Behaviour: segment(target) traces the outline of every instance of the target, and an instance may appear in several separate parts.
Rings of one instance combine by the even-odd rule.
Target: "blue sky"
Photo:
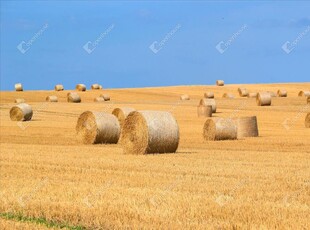
[[[93,83],[100,83],[105,88],[118,88],[178,85],[197,85],[214,84],[216,79],[224,79],[226,83],[309,82],[310,44],[310,2],[227,1],[163,2],[113,1],[109,2],[97,1],[1,1],[1,90],[13,90],[15,82],[22,82],[25,90],[53,89],[54,85],[60,83],[67,89],[73,88],[78,83],[85,83],[88,87]]]

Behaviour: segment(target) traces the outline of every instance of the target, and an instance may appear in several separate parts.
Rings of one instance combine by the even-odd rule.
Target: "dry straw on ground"
[[[271,97],[276,97],[277,96],[275,92],[269,91],[266,92],[269,93]]]
[[[177,122],[171,113],[163,111],[134,111],[129,114],[125,121],[122,131],[120,143],[122,144],[125,154],[137,154],[160,153],[173,153],[177,150],[179,143],[179,128]]]
[[[99,96],[103,98],[104,98],[105,101],[110,101],[110,96],[107,94],[103,94]]]
[[[50,96],[48,96],[46,97],[46,101],[51,102],[58,102],[58,97],[54,95]]]
[[[94,102],[103,102],[106,100],[102,97],[96,97],[95,99],[94,97]]]
[[[233,99],[234,97],[234,95],[229,93],[224,93],[222,97],[224,98],[228,98]]]
[[[189,95],[181,95],[180,98],[180,100],[190,100],[190,99]]]
[[[21,98],[17,98],[16,100],[15,98],[15,103],[20,104],[21,103],[25,103],[25,99]]]
[[[277,93],[278,97],[287,97],[287,91],[285,90],[278,90]]]
[[[237,138],[239,139],[247,137],[258,137],[259,134],[258,129],[257,118],[256,116],[252,116],[250,117],[244,117],[234,118],[235,123],[237,127]]]
[[[204,98],[214,98],[214,93],[212,92],[208,92],[204,93]]]
[[[55,91],[63,91],[64,89],[63,85],[59,84],[55,86]]]
[[[310,128],[310,114],[309,112],[306,116],[305,121],[305,126],[306,128]]]
[[[99,90],[100,89],[100,85],[98,84],[92,84],[91,87],[91,89],[95,90]]]
[[[32,116],[33,116],[33,112],[31,106],[25,103],[21,103],[21,104],[16,105],[11,108],[10,113],[10,119],[13,121],[27,121],[31,120]]]
[[[127,117],[131,112],[136,111],[134,110],[136,109],[127,107],[123,107],[121,108],[115,108],[112,112],[113,115],[117,118],[119,122],[121,127],[123,126],[124,122]]]
[[[203,135],[204,139],[208,141],[225,140],[233,140],[237,139],[237,127],[235,123],[232,119],[228,118],[215,118],[211,119],[207,119],[205,123],[203,129]]]
[[[67,94],[67,101],[73,103],[80,103],[81,101],[81,99],[78,93],[74,92],[71,92]]]
[[[211,105],[209,106],[212,106],[212,112],[215,113],[216,113],[217,108],[215,99],[210,99],[204,98],[200,100],[199,105],[207,106]]]
[[[212,117],[212,106],[210,105],[207,106],[203,105],[198,105],[197,110],[198,117]]]
[[[82,113],[79,117],[77,122],[76,129],[77,135],[80,141],[85,144],[115,144],[118,142],[120,134],[120,127],[119,122],[115,116],[111,114],[103,112],[97,112],[87,111]]]
[[[21,83],[16,83],[15,86],[15,90],[18,91],[23,91],[23,87]]]
[[[304,97],[302,96],[309,97],[310,95],[310,91],[300,91],[298,95],[300,97]]]
[[[266,92],[261,92],[257,94],[256,101],[258,106],[270,106],[271,104],[271,97],[270,93]]]
[[[76,90],[81,91],[86,91],[86,86],[83,84],[77,84],[76,86]]]
[[[242,97],[246,97],[250,94],[249,93],[246,88],[238,88],[238,92],[241,98]]]
[[[251,98],[256,98],[257,97],[257,93],[252,93],[254,92],[250,93],[249,93],[248,97]]]
[[[217,86],[224,86],[224,81],[222,80],[217,80],[216,83]]]

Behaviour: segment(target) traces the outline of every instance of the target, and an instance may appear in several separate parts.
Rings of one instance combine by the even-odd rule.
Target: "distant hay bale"
[[[103,102],[106,100],[102,97],[96,97],[95,99],[94,97],[94,102]]]
[[[120,141],[123,147],[125,154],[138,154],[161,153],[173,153],[177,150],[179,143],[179,128],[177,122],[171,113],[163,111],[135,111],[131,112],[125,120],[122,130]]]
[[[110,101],[110,96],[107,94],[103,94],[99,96],[103,98],[104,98],[105,101]]]
[[[85,144],[115,144],[118,142],[120,134],[120,126],[118,121],[115,116],[114,117],[111,113],[87,111],[82,113],[79,117],[77,122],[76,129],[77,135],[80,141]]]
[[[203,105],[198,105],[197,110],[198,117],[212,117],[212,106],[210,105],[207,106]]]
[[[46,97],[46,101],[51,102],[58,102],[58,100],[57,96],[53,95],[52,96],[48,96]]]
[[[258,131],[257,118],[256,116],[252,116],[250,117],[244,117],[234,118],[235,123],[237,127],[237,138],[239,139],[247,137],[258,137],[259,133]]]
[[[242,97],[246,97],[250,94],[249,93],[246,88],[238,88],[238,92],[241,98]]]
[[[134,110],[136,109],[127,107],[123,107],[121,108],[115,108],[112,112],[113,115],[117,118],[119,122],[121,127],[123,126],[124,122],[127,117],[131,112],[136,111]]]
[[[199,105],[208,106],[212,106],[212,112],[215,113],[216,113],[217,108],[215,99],[210,99],[204,98],[200,100]]]
[[[100,89],[100,85],[98,84],[92,84],[91,87],[92,90],[99,90]]]
[[[102,85],[99,85],[99,89],[103,89]]]
[[[249,93],[248,96],[250,98],[256,98],[257,97],[257,93]]]
[[[224,93],[222,97],[224,98],[228,98],[233,99],[235,96],[232,94],[228,93]]]
[[[278,97],[287,97],[287,91],[285,90],[278,90],[277,93]]]
[[[64,89],[63,85],[59,84],[55,86],[55,91],[63,91]]]
[[[25,103],[25,99],[21,98],[17,98],[16,100],[15,98],[15,103],[20,104],[21,103]]]
[[[308,96],[307,99],[307,104],[310,104],[310,96]]]
[[[23,87],[21,83],[16,83],[15,86],[15,90],[18,91],[23,91]]]
[[[224,81],[222,80],[217,80],[216,83],[217,86],[224,86]]]
[[[302,96],[309,97],[310,95],[310,91],[300,91],[298,95],[300,97],[304,97]]]
[[[74,92],[71,92],[67,94],[67,101],[73,103],[79,103],[81,102],[81,98],[80,98],[79,94],[78,94]]]
[[[27,121],[31,120],[32,116],[33,116],[33,112],[31,106],[25,103],[21,103],[21,104],[16,105],[11,108],[10,113],[10,119],[13,121]]]
[[[204,94],[204,98],[214,98],[214,93],[212,92],[207,92]]]
[[[86,91],[86,86],[83,84],[77,84],[76,86],[76,90],[81,91]]]
[[[208,141],[225,140],[233,140],[237,139],[237,127],[235,123],[232,119],[228,118],[220,118],[214,119],[207,119],[205,123],[203,129],[203,135],[204,139]]]
[[[306,128],[310,128],[310,113],[308,113],[305,119],[305,126]]]
[[[276,93],[275,93],[271,91],[267,91],[267,93],[269,93],[271,97],[276,97]]]
[[[271,104],[271,97],[270,93],[266,92],[261,92],[257,94],[256,101],[258,106],[270,106]]]
[[[180,100],[190,100],[190,99],[189,95],[181,95],[180,98]]]

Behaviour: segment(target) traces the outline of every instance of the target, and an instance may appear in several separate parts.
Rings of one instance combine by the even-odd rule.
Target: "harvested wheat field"
[[[304,97],[298,97],[298,91],[310,89],[310,83],[294,84],[236,85],[214,86],[188,86],[153,88],[104,90],[113,100],[98,104],[92,100],[99,95],[95,89],[80,93],[82,103],[67,103],[67,91],[38,91],[0,92],[1,114],[1,132],[0,136],[1,152],[0,229],[57,229],[61,228],[74,229],[310,229],[309,217],[310,213],[310,129],[305,128],[305,118],[310,109]],[[78,139],[75,128],[79,116],[86,111],[94,111],[110,113],[116,108],[129,107],[139,110],[169,111],[178,122],[180,138],[177,153],[161,154],[124,154],[121,144],[100,144],[86,145]],[[214,92],[217,110],[212,116],[216,118],[231,118],[256,116],[260,137],[251,137],[240,140],[206,141],[203,136],[203,127],[207,117],[197,117],[197,107],[205,92]],[[235,94],[238,88],[245,88],[250,92],[286,90],[288,97],[273,97],[271,106],[257,106],[256,98],[236,97],[232,99],[221,97],[225,93]],[[29,121],[23,122],[11,121],[9,112],[16,98],[23,98],[32,108],[34,117]],[[45,102],[46,96],[52,94],[58,97],[58,103]],[[180,96],[186,92],[192,100],[181,101]]]

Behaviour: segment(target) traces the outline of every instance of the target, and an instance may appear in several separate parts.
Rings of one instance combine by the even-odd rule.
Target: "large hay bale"
[[[200,100],[199,105],[207,106],[211,105],[209,106],[212,106],[212,112],[215,113],[216,113],[217,108],[215,99],[210,99],[204,98]]]
[[[74,92],[71,92],[67,94],[67,101],[73,103],[79,103],[81,102],[81,98],[78,93]]]
[[[10,119],[13,121],[27,121],[31,120],[32,116],[33,116],[33,112],[31,106],[25,103],[21,103],[21,104],[16,105],[11,108],[10,113]]]
[[[51,102],[58,102],[58,100],[57,96],[53,95],[52,96],[48,96],[46,97],[46,101]]]
[[[25,103],[25,99],[21,98],[17,98],[16,100],[15,98],[15,103],[20,104],[21,103]]]
[[[85,144],[115,144],[118,142],[120,134],[120,126],[118,121],[115,116],[114,117],[111,113],[87,111],[82,113],[79,117],[77,122],[76,129],[77,135],[81,142]]]
[[[228,118],[218,118],[216,119],[210,119],[206,120],[206,121],[203,128],[203,135],[204,139],[208,141],[225,140],[233,140],[237,139],[237,127],[235,123],[232,119]]]
[[[310,91],[300,91],[298,95],[300,97],[304,97],[302,96],[309,97],[310,95]]]
[[[271,97],[270,93],[266,92],[261,92],[257,94],[256,101],[258,106],[270,106],[271,104]]]
[[[240,97],[246,97],[250,94],[249,93],[246,88],[238,88],[238,90]]]
[[[210,105],[207,106],[203,105],[198,105],[197,110],[198,117],[212,117],[212,106]]]
[[[224,86],[224,81],[222,80],[217,80],[216,83],[217,86]]]
[[[248,98],[256,98],[257,97],[257,93],[252,93],[254,92],[248,94]]]
[[[173,153],[177,150],[179,143],[179,128],[177,122],[171,113],[163,111],[135,111],[131,112],[125,120],[122,130],[120,142],[122,144],[125,154],[137,154],[160,153]]]
[[[258,137],[259,134],[258,129],[257,119],[256,116],[251,116],[253,117],[244,117],[234,118],[235,123],[237,127],[237,138],[239,139],[247,137]]]
[[[124,122],[127,117],[131,112],[136,111],[134,110],[136,109],[127,107],[123,107],[121,108],[115,108],[112,112],[113,115],[117,118],[119,122],[121,127],[123,126]]]
[[[281,89],[277,91],[278,98],[279,97],[287,97],[287,91],[285,90],[281,90]]]
[[[83,84],[77,84],[76,86],[76,90],[81,91],[86,91],[86,86]]]
[[[180,100],[190,100],[190,99],[189,95],[181,95],[180,98]]]
[[[233,99],[235,96],[232,94],[228,93],[224,93],[222,97],[225,98]]]
[[[110,101],[110,96],[107,94],[103,94],[99,96],[103,98],[104,98],[105,101]]]
[[[204,93],[204,98],[212,98],[210,99],[214,98],[214,93],[212,92],[208,92]]]
[[[63,85],[59,84],[55,86],[55,91],[63,91],[64,89]]]
[[[16,83],[15,86],[15,90],[18,91],[23,91],[23,87],[21,83]]]
[[[96,97],[95,99],[94,97],[94,102],[103,102],[106,100],[102,97]]]
[[[98,84],[92,84],[91,87],[92,90],[99,90],[100,89],[100,85]]]
[[[309,112],[306,116],[305,121],[305,126],[306,128],[310,128],[310,114]]]

